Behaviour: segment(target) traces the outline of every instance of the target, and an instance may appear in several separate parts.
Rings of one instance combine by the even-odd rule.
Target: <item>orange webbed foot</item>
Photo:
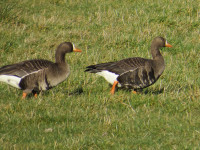
[[[35,93],[34,96],[36,99],[38,97],[37,93]]]
[[[120,82],[117,81],[114,81],[112,88],[110,92],[112,95],[115,93],[115,89],[116,85]]]
[[[27,93],[23,92],[22,99],[25,99],[27,95]]]
[[[137,93],[134,89],[132,92],[133,94],[137,94]]]

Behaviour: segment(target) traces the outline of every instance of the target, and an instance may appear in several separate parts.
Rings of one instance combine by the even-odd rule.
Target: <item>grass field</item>
[[[68,79],[56,87],[46,92],[42,92],[36,100],[31,94],[26,100],[21,100],[22,91],[0,82],[0,149],[107,149],[199,149],[200,145],[200,3],[196,0],[141,0],[133,1],[89,0],[85,1],[77,0],[7,0],[0,0],[0,66],[11,64],[25,60],[42,58],[54,61],[55,49],[62,41],[71,41],[84,52],[68,54],[65,58],[71,67],[71,73]],[[136,56],[151,58],[149,51],[152,39],[157,36],[163,36],[174,47],[161,49],[166,63],[166,68],[160,79],[152,86],[143,90],[136,95],[129,91],[119,89],[112,97],[109,92],[111,87],[104,79],[98,76],[84,72],[85,67],[92,64],[113,61]]]

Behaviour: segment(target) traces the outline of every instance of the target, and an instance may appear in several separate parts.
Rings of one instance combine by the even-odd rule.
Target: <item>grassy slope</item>
[[[57,0],[36,0],[32,1],[26,0],[21,0],[17,2],[13,0],[1,0],[0,5],[0,66],[6,65],[28,59],[43,58],[50,60],[54,60],[54,52],[59,43],[66,41],[73,41],[78,48],[83,50],[82,54],[75,53],[67,55],[68,62],[71,66],[72,72],[68,80],[49,91],[40,94],[37,100],[30,96],[27,100],[21,101],[21,91],[0,82],[0,148],[25,149],[67,149],[134,149],[194,149],[199,147],[200,135],[200,80],[199,76],[200,60],[200,42],[199,35],[200,13],[198,1],[161,0],[140,0],[133,2],[127,0],[123,1],[89,1],[69,0],[65,1]],[[138,56],[150,58],[149,49],[152,39],[157,36],[167,37],[168,42],[174,46],[173,48],[166,48],[162,50],[166,63],[166,69],[159,81],[139,94],[135,95],[128,91],[118,90],[114,96],[109,95],[110,86],[105,80],[92,74],[84,73],[84,69],[87,65],[121,59],[129,57]]]

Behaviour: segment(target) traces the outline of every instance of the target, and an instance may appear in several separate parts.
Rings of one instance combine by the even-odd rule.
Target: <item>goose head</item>
[[[151,47],[155,48],[155,47],[159,48],[164,47],[171,47],[173,46],[169,44],[165,38],[161,37],[157,37],[153,39],[155,40],[152,41],[152,43]]]
[[[57,56],[55,56],[56,60],[56,62],[59,62],[57,63],[61,62],[65,62],[65,55],[66,53],[75,52],[81,52],[81,50],[76,48],[75,45],[70,42],[65,42],[61,43],[57,48],[56,53],[55,55]]]

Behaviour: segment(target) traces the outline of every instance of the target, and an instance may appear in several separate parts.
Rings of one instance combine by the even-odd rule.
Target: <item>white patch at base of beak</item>
[[[73,46],[73,50],[75,50],[76,49],[74,44],[72,44]]]

